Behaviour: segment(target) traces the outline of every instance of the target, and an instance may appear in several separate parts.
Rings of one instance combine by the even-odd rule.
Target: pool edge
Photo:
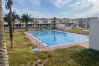
[[[56,49],[67,48],[71,47],[76,46],[87,48],[89,48],[89,42],[85,41],[87,42],[83,42],[73,43],[66,45],[65,44],[63,45],[51,47],[44,46],[43,43],[41,43],[37,40],[31,36],[27,34],[26,33],[28,32],[24,32],[25,35],[27,39],[29,39],[32,43],[33,44],[37,46],[37,47],[41,49],[41,51],[51,51]],[[38,45],[38,43],[39,43],[39,44]]]

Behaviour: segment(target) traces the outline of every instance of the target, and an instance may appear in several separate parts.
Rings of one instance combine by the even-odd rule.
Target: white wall
[[[56,24],[56,28],[59,29],[65,29],[65,24]]]
[[[89,44],[89,48],[96,49],[94,50],[99,50],[99,20],[98,19],[96,20],[92,20],[90,23],[90,31]]]

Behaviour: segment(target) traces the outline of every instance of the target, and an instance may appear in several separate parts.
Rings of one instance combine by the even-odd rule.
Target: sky
[[[32,17],[41,18],[49,18],[53,17],[66,18],[79,18],[94,17],[99,17],[99,0],[13,0],[13,4],[12,9],[14,11],[18,14],[20,15],[26,13],[30,14]],[[5,14],[9,11],[5,9],[5,6],[6,0],[2,0],[3,2],[3,14]]]

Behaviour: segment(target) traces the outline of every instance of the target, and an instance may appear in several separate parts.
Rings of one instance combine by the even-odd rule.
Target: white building
[[[55,24],[56,28],[59,29],[69,29],[76,28],[89,29],[89,20],[94,18],[82,18],[74,19],[62,18],[58,18],[54,21],[56,21]],[[28,27],[43,27],[41,26],[46,27],[53,27],[54,25],[53,18],[33,18],[33,21],[29,22],[28,23]],[[25,25],[26,27],[25,22],[22,22],[17,20],[16,21],[14,25],[15,28],[23,27],[24,29]],[[8,25],[6,21],[4,24],[5,29],[6,28],[8,28]],[[96,16],[95,19],[97,19]]]
[[[91,20],[90,23],[90,31],[89,44],[89,48],[96,49],[94,50],[99,50],[99,19],[93,19],[95,20]]]

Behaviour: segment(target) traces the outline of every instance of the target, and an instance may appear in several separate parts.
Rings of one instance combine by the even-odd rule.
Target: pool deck
[[[29,35],[27,35],[25,34],[27,39],[29,39],[32,43],[33,44],[37,46],[37,47],[41,49],[41,51],[51,51],[57,49],[65,48],[69,48],[75,46],[84,47],[85,48],[89,48],[89,43],[87,42],[82,42],[76,43],[65,45],[52,47],[47,47],[43,45],[43,44],[39,42],[35,39]]]
[[[53,50],[61,48],[65,48],[76,47],[76,46],[79,47],[88,48],[89,44],[88,42],[78,42],[80,43],[76,43],[65,45],[59,46],[51,47],[51,50]]]

